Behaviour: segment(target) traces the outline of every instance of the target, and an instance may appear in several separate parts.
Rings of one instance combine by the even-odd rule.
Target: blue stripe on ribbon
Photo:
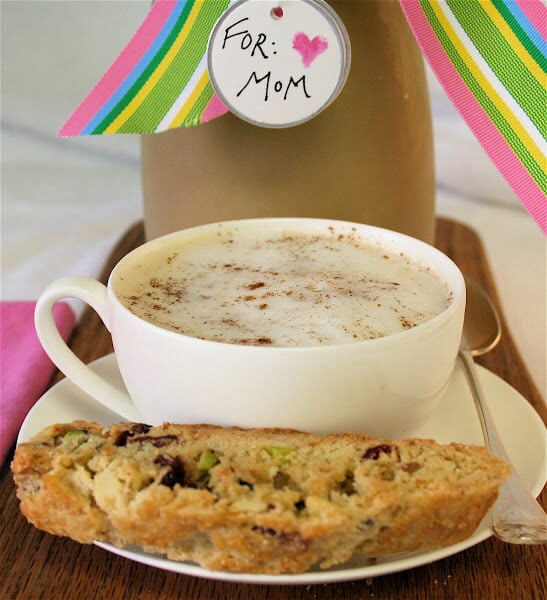
[[[536,29],[514,0],[505,0],[506,7],[518,23],[529,39],[530,41],[536,48],[539,53],[545,55],[545,40],[541,32]]]

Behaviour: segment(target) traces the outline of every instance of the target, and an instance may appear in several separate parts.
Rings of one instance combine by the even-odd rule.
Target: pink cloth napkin
[[[35,331],[34,322],[34,314],[35,302],[31,301],[0,302],[0,373],[1,377],[0,398],[0,465],[4,462],[15,440],[26,415],[44,391],[54,371],[55,367],[42,348]],[[61,334],[66,341],[75,324],[75,316],[69,305],[59,301],[54,308],[54,317]]]

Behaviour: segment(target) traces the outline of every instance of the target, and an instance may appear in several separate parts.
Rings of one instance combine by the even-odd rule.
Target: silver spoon
[[[499,317],[491,301],[479,284],[472,280],[466,278],[467,298],[463,333],[459,356],[471,390],[480,421],[486,445],[492,453],[506,462],[511,468],[510,478],[500,487],[498,498],[492,509],[493,530],[496,537],[506,542],[518,544],[540,544],[547,543],[547,516],[535,499],[513,466],[503,446],[486,402],[479,382],[473,357],[482,355],[494,348],[501,337],[501,327]]]

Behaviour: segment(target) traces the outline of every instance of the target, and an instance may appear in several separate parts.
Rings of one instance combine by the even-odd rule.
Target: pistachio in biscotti
[[[77,446],[85,442],[88,438],[88,431],[81,429],[75,429],[67,432],[63,437],[63,443],[68,443],[74,446]]]
[[[282,465],[290,462],[290,457],[294,450],[294,449],[289,447],[273,446],[268,446],[264,448],[264,449],[269,456],[274,459],[278,459]]]
[[[207,471],[219,462],[219,459],[217,455],[214,451],[210,449],[205,449],[200,455],[197,465],[197,469],[200,471]]]

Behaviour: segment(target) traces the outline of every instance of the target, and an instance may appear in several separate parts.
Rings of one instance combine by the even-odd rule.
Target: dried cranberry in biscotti
[[[386,454],[390,455],[394,449],[392,445],[386,444],[379,444],[379,445],[368,448],[363,455],[363,459],[378,460],[381,454]]]

